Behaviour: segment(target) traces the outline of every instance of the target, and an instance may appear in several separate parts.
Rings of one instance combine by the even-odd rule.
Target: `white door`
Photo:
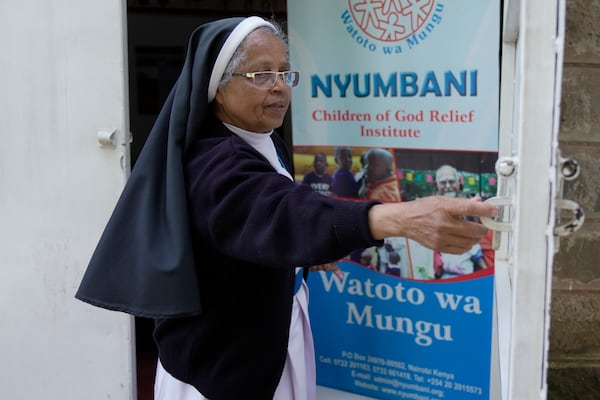
[[[0,398],[14,400],[49,399],[54,400],[135,399],[132,319],[128,316],[95,308],[73,298],[90,256],[123,186],[128,168],[128,124],[126,66],[125,0],[1,0],[0,9],[0,211]]]
[[[561,159],[557,146],[563,55],[565,0],[505,0],[502,52],[500,146],[497,168],[499,182],[498,197],[491,201],[503,206],[502,224],[488,224],[505,232],[496,232],[496,242],[499,246],[496,257],[496,275],[500,377],[502,400],[546,399],[546,382],[551,285],[553,258],[558,242],[555,232],[561,234],[577,228],[583,221],[583,216],[577,205],[560,199],[562,178],[575,178],[577,165]],[[561,227],[560,214],[556,207],[569,210],[573,219]]]

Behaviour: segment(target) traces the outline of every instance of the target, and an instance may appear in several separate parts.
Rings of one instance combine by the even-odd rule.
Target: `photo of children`
[[[323,180],[332,179],[328,195],[362,201],[377,200],[383,202],[409,201],[428,196],[467,197],[479,196],[484,200],[496,194],[495,164],[498,154],[489,152],[442,151],[359,147],[305,146],[294,148],[295,181],[310,184],[315,190],[326,195],[326,185],[312,185],[316,175]],[[466,254],[456,255],[434,252],[402,237],[391,237],[386,239],[383,246],[360,250],[348,255],[345,259],[364,266],[372,271],[405,279],[426,280],[464,277],[485,269],[494,268],[494,252],[492,248],[492,231]]]
[[[332,176],[327,172],[328,165],[326,153],[318,152],[314,154],[313,166],[314,170],[305,175],[301,183],[311,186],[310,187],[315,191],[327,196],[331,195]]]
[[[352,148],[348,147],[336,147],[334,151],[334,160],[338,167],[333,174],[331,191],[336,197],[345,198],[358,198],[359,186],[354,177],[354,173],[351,169],[353,165],[353,157]]]
[[[361,184],[360,197],[369,200],[378,200],[384,202],[401,202],[399,186],[394,169],[394,159],[392,153],[385,149],[375,148],[367,151],[364,155],[365,170]]]
[[[434,269],[436,278],[443,278],[469,274],[482,269],[486,269],[487,266],[483,258],[482,248],[480,244],[476,244],[467,252],[461,255],[455,255],[436,252],[434,255]],[[458,171],[452,165],[443,165],[437,169],[435,174],[436,194],[440,196],[455,197],[465,197],[460,187],[460,180]]]

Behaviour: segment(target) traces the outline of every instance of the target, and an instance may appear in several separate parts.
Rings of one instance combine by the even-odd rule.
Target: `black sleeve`
[[[208,139],[196,143],[186,167],[188,199],[193,228],[197,236],[221,252],[249,262],[270,266],[308,266],[337,260],[357,248],[382,244],[372,238],[368,226],[368,210],[375,202],[342,201],[330,198],[314,192],[309,186],[296,184],[275,171],[263,156],[236,136],[226,138]]]

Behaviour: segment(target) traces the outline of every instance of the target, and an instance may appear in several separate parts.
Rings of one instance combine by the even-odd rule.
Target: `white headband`
[[[218,87],[226,67],[234,53],[243,40],[248,36],[248,34],[257,28],[263,26],[268,26],[273,27],[272,24],[260,17],[253,16],[245,19],[235,27],[226,40],[217,57],[211,73],[208,89],[208,100],[209,104],[214,98]]]

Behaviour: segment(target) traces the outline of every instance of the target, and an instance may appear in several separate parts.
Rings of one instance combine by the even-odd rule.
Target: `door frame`
[[[498,326],[502,400],[537,399],[546,398],[547,388],[546,377],[549,336],[551,284],[553,260],[555,249],[554,229],[556,218],[556,206],[558,150],[557,145],[559,120],[564,37],[565,0],[557,0],[549,5],[547,0],[505,0],[502,48],[502,72],[500,126],[499,159],[505,158],[514,162],[515,169],[514,178],[509,178],[505,189],[511,198],[511,205],[504,216],[512,221],[512,232],[496,233],[501,236],[500,245],[496,255]]]

